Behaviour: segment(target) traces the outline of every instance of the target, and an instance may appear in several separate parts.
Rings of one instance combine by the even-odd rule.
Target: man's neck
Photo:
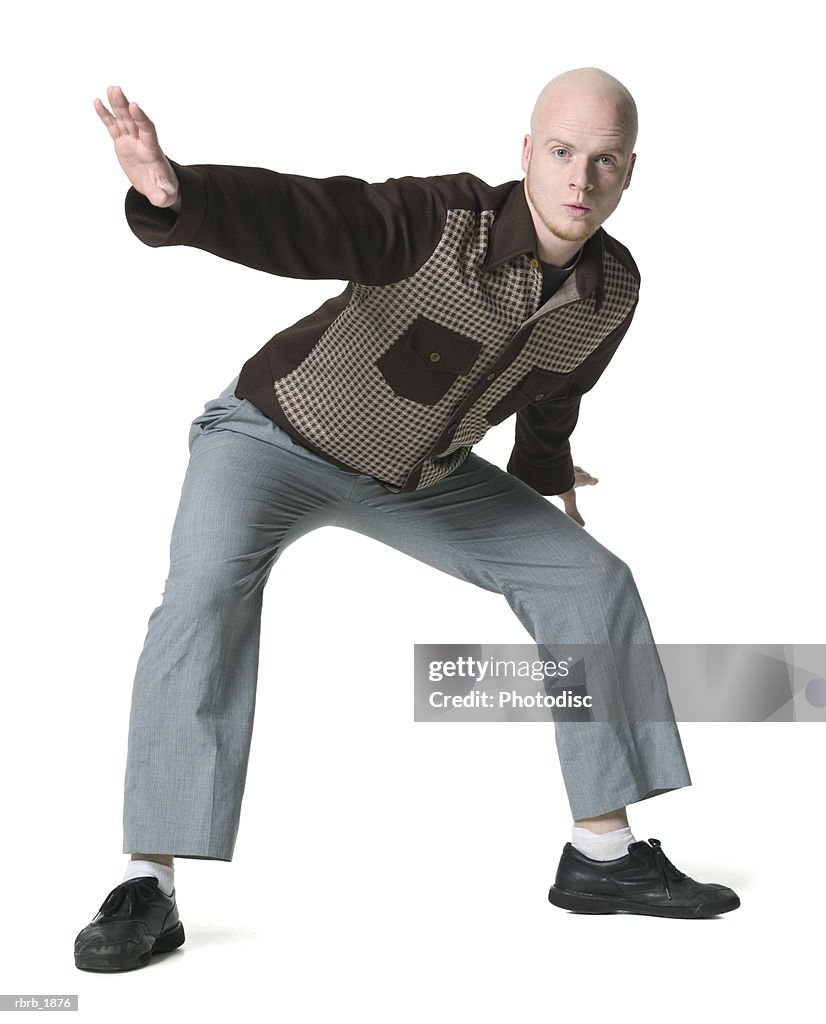
[[[541,221],[537,224],[538,217],[534,219],[537,244],[537,255],[541,261],[555,267],[562,268],[568,267],[575,260],[585,243],[581,240],[570,242],[558,238],[549,231]]]
[[[572,269],[578,262],[581,256],[583,246],[581,245],[574,256],[562,265],[556,263],[545,259],[540,255],[539,257],[544,268],[557,272],[561,272]]]

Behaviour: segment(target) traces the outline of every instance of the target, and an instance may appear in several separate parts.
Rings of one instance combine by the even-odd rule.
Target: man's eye
[[[563,156],[567,154],[567,150],[561,147],[558,147],[553,150],[554,154],[558,156]]]
[[[606,161],[609,166],[614,164],[614,162],[615,162],[613,158],[609,156],[604,156],[600,158],[600,160],[605,161]]]

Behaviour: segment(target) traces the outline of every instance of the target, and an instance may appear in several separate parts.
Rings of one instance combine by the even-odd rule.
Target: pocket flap
[[[567,390],[569,381],[572,373],[561,373],[535,368],[526,375],[517,387],[520,393],[527,398],[530,403],[561,396]]]
[[[409,345],[431,370],[440,370],[455,374],[467,374],[475,361],[482,346],[480,342],[468,338],[425,317],[419,316],[409,328],[407,340]]]
[[[485,416],[488,422],[494,426],[527,405],[563,396],[568,390],[571,373],[561,373],[535,368],[528,372],[522,380],[489,409]]]

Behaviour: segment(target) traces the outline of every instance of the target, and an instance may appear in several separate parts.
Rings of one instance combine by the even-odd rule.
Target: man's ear
[[[530,134],[526,134],[523,139],[523,145],[521,165],[524,172],[527,173],[531,153],[532,141]]]
[[[636,154],[632,153],[628,171],[624,185],[623,190],[627,189],[631,181],[632,174],[635,163],[636,158]]]

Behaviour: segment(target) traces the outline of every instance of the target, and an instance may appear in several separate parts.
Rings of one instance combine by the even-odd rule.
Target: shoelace
[[[121,883],[111,891],[100,908],[100,913],[107,914],[115,914],[128,898],[127,913],[131,913],[135,897],[138,896],[148,900],[153,898],[156,894],[156,888],[148,877],[137,877]]]
[[[673,864],[667,857],[662,850],[660,840],[653,838],[649,838],[650,847],[654,863],[661,881],[664,887],[668,899],[672,898],[670,887],[668,883],[668,874],[671,874],[672,879],[677,880],[687,877],[685,873],[676,868]]]

